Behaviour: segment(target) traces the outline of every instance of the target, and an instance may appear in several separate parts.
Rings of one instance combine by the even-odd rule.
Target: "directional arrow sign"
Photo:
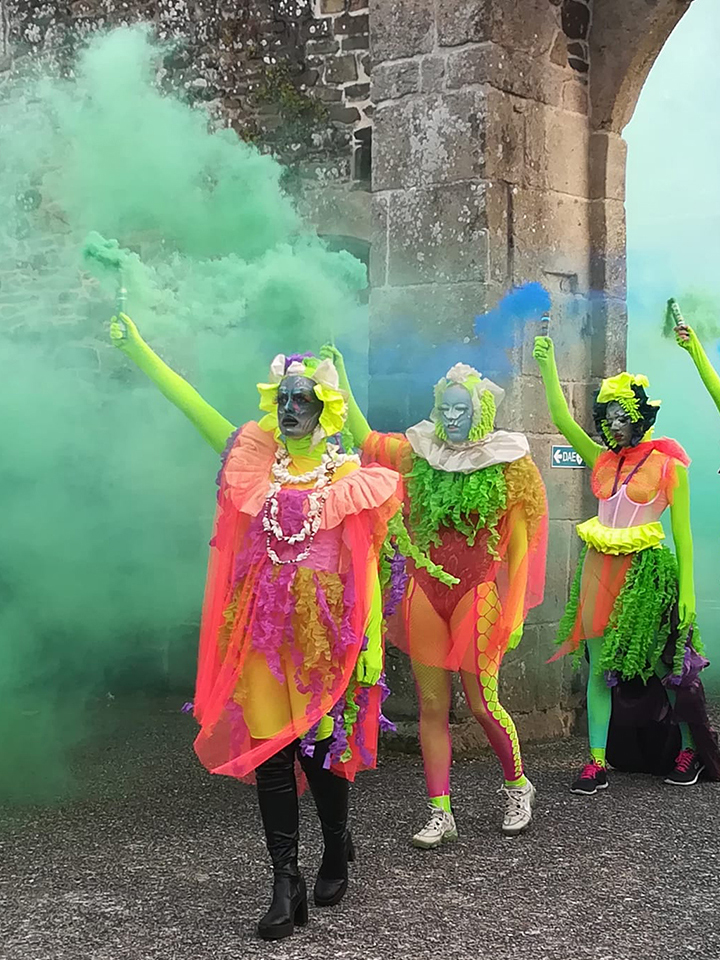
[[[585,463],[571,446],[553,445],[551,451],[551,466],[554,468],[567,468],[576,469],[585,467]]]

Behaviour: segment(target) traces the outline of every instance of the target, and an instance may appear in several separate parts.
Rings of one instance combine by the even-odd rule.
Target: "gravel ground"
[[[196,763],[190,747],[194,725],[172,704],[158,700],[142,728],[129,705],[112,706],[97,721],[95,746],[86,746],[77,760],[78,796],[55,806],[0,806],[0,957],[4,960],[210,960],[237,958],[372,960],[519,960],[648,960],[720,958],[720,933],[716,925],[720,844],[717,820],[720,785],[703,783],[694,788],[672,788],[650,777],[612,774],[610,790],[591,799],[571,796],[566,786],[585,756],[581,739],[528,747],[526,766],[538,790],[536,816],[529,834],[510,840],[500,835],[499,773],[493,756],[454,765],[453,783],[460,841],[433,852],[414,851],[408,840],[425,819],[421,768],[417,758],[385,758],[377,772],[364,775],[352,792],[352,818],[358,853],[347,898],[336,909],[311,909],[309,925],[282,943],[266,944],[255,938],[254,923],[267,906],[270,878],[253,788],[207,775]],[[310,882],[319,859],[320,836],[310,797],[302,799],[303,834],[300,860]]]

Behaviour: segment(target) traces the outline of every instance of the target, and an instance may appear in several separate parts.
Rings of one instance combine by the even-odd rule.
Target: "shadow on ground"
[[[716,925],[720,843],[717,826],[720,784],[675,789],[647,776],[612,775],[611,789],[595,798],[572,797],[566,787],[584,754],[581,740],[528,747],[527,768],[538,789],[537,813],[530,834],[511,840],[500,835],[499,774],[493,757],[454,765],[453,782],[460,841],[435,852],[414,851],[408,840],[425,818],[421,769],[417,759],[386,758],[377,772],[364,775],[353,790],[353,824],[358,850],[350,892],[341,906],[327,910],[312,909],[308,927],[278,945],[257,941],[253,923],[268,903],[269,875],[253,788],[208,775],[195,763],[191,748],[195,724],[174,703],[156,702],[142,724],[137,706],[114,703],[96,719],[97,745],[80,753],[77,769],[78,797],[55,806],[0,805],[0,957],[4,960],[223,960],[229,958],[380,960],[658,960],[720,957],[720,937]],[[318,863],[320,841],[311,801],[303,797],[301,862],[310,880]]]

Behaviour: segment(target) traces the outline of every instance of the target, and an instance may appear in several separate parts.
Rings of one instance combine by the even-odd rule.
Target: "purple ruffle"
[[[355,741],[357,747],[362,761],[366,767],[372,767],[374,759],[365,742],[365,723],[369,706],[370,698],[370,688],[364,687],[358,689],[355,696],[355,702],[359,709],[354,728],[356,732]]]
[[[404,596],[409,577],[406,568],[407,564],[406,557],[399,550],[398,546],[394,545],[394,556],[389,560],[390,568],[390,578],[389,589],[383,612],[384,618],[388,619],[395,613]]]
[[[379,717],[379,722],[380,730],[384,733],[397,733],[397,726],[382,713],[382,706],[390,695],[391,692],[384,671],[378,682],[381,693],[381,707]]]
[[[181,712],[186,714],[193,712],[194,708],[194,704],[191,700],[187,702],[181,707]]]
[[[216,477],[216,485],[220,488],[224,468],[229,455],[233,447],[242,428],[241,426],[231,434],[220,457],[221,465]]]
[[[291,354],[285,358],[285,365],[284,372],[286,373],[290,365],[294,362],[301,362],[306,359],[312,358],[314,354],[310,353],[304,353],[302,354]]]
[[[662,682],[666,687],[675,688],[690,688],[697,684],[701,671],[709,665],[709,661],[701,655],[688,643],[686,646],[681,675],[670,674],[665,677]]]

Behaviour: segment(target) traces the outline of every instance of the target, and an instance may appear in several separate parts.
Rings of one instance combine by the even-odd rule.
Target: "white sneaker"
[[[524,786],[510,788],[503,785],[498,792],[505,796],[505,813],[502,830],[505,835],[516,835],[526,830],[532,819],[532,808],[536,795],[535,787],[528,781]]]
[[[423,849],[434,849],[443,843],[457,840],[458,834],[453,814],[431,804],[430,805],[432,814],[426,826],[412,838],[412,842],[415,847]]]

